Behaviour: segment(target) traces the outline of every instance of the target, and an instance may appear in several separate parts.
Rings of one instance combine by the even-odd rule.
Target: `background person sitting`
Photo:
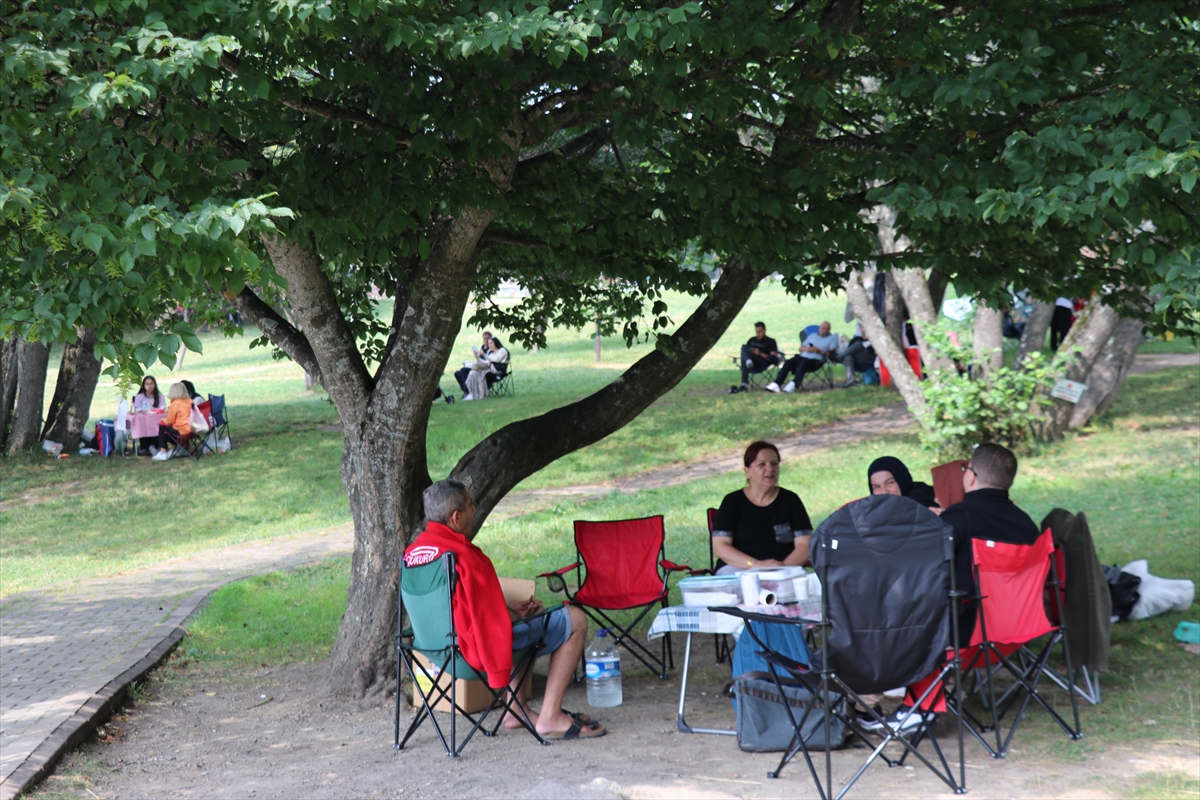
[[[192,404],[187,389],[181,381],[171,385],[168,395],[170,402],[165,417],[159,421],[158,448],[152,448],[154,460],[162,461],[171,458],[182,437],[191,432],[190,415]]]
[[[726,574],[747,569],[776,566],[798,566],[808,562],[812,525],[803,503],[796,494],[778,485],[780,458],[777,448],[767,441],[756,441],[748,446],[743,457],[747,486],[725,496],[713,521],[712,544],[714,553],[718,558],[716,574]]]
[[[466,538],[473,528],[476,507],[464,484],[453,480],[441,480],[426,488],[423,497],[427,527],[405,551],[405,564],[410,567],[432,562],[447,551],[455,554],[458,583],[454,605],[454,621],[463,655],[472,666],[486,674],[488,685],[497,690],[510,682],[514,651],[530,645],[545,633],[540,655],[551,654],[541,711],[534,713],[518,698],[539,734],[545,739],[566,740],[603,736],[607,729],[584,715],[567,712],[561,708],[562,699],[583,652],[588,622],[581,608],[566,605],[527,623],[522,621],[541,613],[541,604],[533,598],[507,608],[493,564],[483,551]],[[519,718],[507,712],[504,721],[506,728],[520,728]]]
[[[913,481],[909,471],[902,461],[894,457],[886,456],[874,460],[868,468],[868,479],[870,494],[890,494],[908,497],[924,505],[936,514],[942,514],[942,510],[936,499],[933,487],[925,483]]]
[[[454,376],[460,387],[464,398],[470,392],[466,381],[472,369],[472,365],[468,363],[454,373]],[[480,358],[482,353],[488,350],[488,342],[492,337],[492,333],[486,330],[482,332],[482,348],[478,346],[472,346],[472,351],[477,362]]]
[[[762,372],[770,366],[779,364],[783,360],[783,356],[778,350],[776,341],[766,335],[766,327],[764,322],[759,321],[754,324],[755,336],[749,339],[746,344],[742,346],[739,359],[739,365],[741,373],[741,385],[730,387],[730,393],[745,392],[748,388],[750,374]]]
[[[155,377],[146,374],[143,379],[140,391],[132,398],[131,409],[135,412],[145,412],[156,409],[165,409],[168,404],[167,397],[158,391]],[[151,455],[150,449],[159,441],[157,436],[143,437],[138,440],[138,447],[139,455]]]
[[[509,352],[502,345],[498,337],[492,336],[487,340],[486,351],[481,351],[477,360],[471,367],[466,380],[468,392],[463,397],[464,401],[476,400],[487,397],[489,387],[501,379],[507,370],[509,359]]]
[[[843,345],[839,345],[835,358],[842,363],[845,369],[845,377],[844,388],[848,388],[855,383],[855,373],[864,373],[873,369],[876,354],[870,341],[866,339],[860,322],[856,327],[856,332],[853,338]]]
[[[831,324],[827,321],[822,321],[819,326],[818,331],[804,338],[799,353],[785,362],[776,380],[765,387],[768,391],[780,392],[779,382],[785,380],[790,373],[795,375],[795,381],[788,381],[783,387],[783,391],[790,393],[795,390],[796,381],[802,381],[804,374],[820,369],[826,361],[833,358],[836,354],[839,343],[837,336],[831,333]]]

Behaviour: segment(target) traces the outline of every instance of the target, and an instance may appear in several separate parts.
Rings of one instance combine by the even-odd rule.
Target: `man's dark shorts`
[[[543,645],[539,651],[542,655],[554,652],[566,642],[571,633],[571,622],[569,613],[566,607],[560,607],[547,614],[541,615],[529,620],[525,620],[515,623],[513,627],[513,651],[521,650],[537,641],[545,633]]]

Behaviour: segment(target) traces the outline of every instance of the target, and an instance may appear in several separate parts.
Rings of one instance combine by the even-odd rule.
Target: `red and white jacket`
[[[430,521],[426,528],[406,550],[404,556],[406,566],[417,566],[432,562],[447,552],[455,553],[458,580],[454,602],[454,620],[462,652],[468,662],[486,674],[489,686],[497,689],[509,684],[512,668],[512,621],[493,564],[480,548],[442,523]]]

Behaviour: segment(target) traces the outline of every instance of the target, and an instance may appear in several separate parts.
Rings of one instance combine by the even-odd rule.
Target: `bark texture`
[[[895,277],[906,307],[916,322],[914,329],[922,359],[929,369],[950,370],[954,368],[949,359],[934,351],[931,347],[926,332],[936,330],[938,305],[934,303],[930,291],[930,286],[922,269],[905,269],[895,271]]]
[[[37,445],[42,424],[44,393],[49,357],[49,348],[41,342],[26,342],[21,340],[18,346],[17,387],[14,409],[8,444],[8,453],[13,454],[30,449]]]
[[[1144,339],[1144,323],[1140,320],[1124,318],[1118,322],[1092,367],[1087,379],[1088,388],[1072,411],[1068,427],[1074,430],[1083,427],[1092,419],[1103,415],[1115,400],[1126,378]]]
[[[1118,316],[1112,308],[1104,304],[1098,294],[1092,297],[1079,315],[1060,348],[1061,352],[1072,354],[1064,377],[1069,380],[1086,383],[1089,374],[1117,324]],[[1038,433],[1044,441],[1053,441],[1061,438],[1073,412],[1074,404],[1056,398],[1046,412],[1046,420]]]
[[[986,305],[982,300],[977,300],[975,309],[974,332],[973,342],[975,361],[984,373],[984,377],[1003,367],[1003,311]]]
[[[101,368],[101,362],[94,355],[96,333],[95,329],[84,329],[80,334],[76,343],[65,345],[55,389],[41,438],[63,443],[65,451],[74,452],[78,447],[83,429],[89,417],[91,405]]]
[[[900,346],[887,330],[866,293],[861,280],[861,273],[854,271],[843,281],[850,304],[882,362],[887,365],[894,384],[916,419],[923,424],[926,408],[924,396],[918,378],[911,370]]]
[[[1028,318],[1020,340],[1016,356],[1014,360],[1014,366],[1019,367],[1031,353],[1041,351],[1046,341],[1046,336],[1053,313],[1054,304],[1041,301],[1034,301],[1033,309]]]
[[[8,339],[0,340],[0,453],[6,453],[18,384],[18,367],[19,339],[15,336]]]

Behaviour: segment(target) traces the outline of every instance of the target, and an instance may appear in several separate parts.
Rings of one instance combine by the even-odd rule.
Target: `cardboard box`
[[[475,713],[483,710],[494,700],[483,681],[459,679],[455,688],[458,704],[468,713]],[[499,578],[506,605],[512,604],[526,600],[535,594],[535,581],[522,579]],[[433,683],[422,674],[418,668],[414,668],[414,679],[412,701],[415,706],[421,706],[421,700],[416,693],[419,688],[423,695],[429,696]],[[523,701],[528,700],[531,693],[532,669],[522,684],[518,693]],[[433,705],[434,711],[451,712],[451,702],[446,696]],[[449,686],[450,675],[447,673],[436,676],[438,687]],[[429,661],[419,653],[414,653],[414,658],[432,672],[433,668]]]

